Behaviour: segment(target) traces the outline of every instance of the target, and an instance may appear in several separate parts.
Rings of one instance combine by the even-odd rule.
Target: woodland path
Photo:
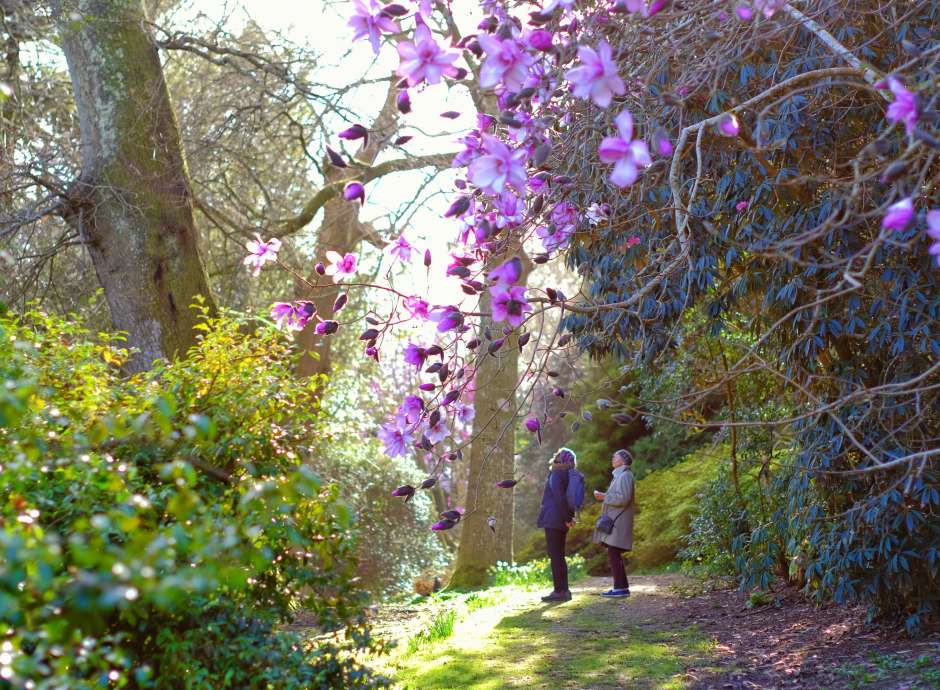
[[[610,586],[607,578],[589,577],[574,584],[572,602],[547,606],[538,599],[543,592],[514,588],[493,596],[494,603],[461,613],[451,635],[398,658],[385,670],[400,682],[397,687],[418,690],[582,689],[586,690],[643,689],[740,690],[797,688],[801,690],[839,689],[908,690],[940,689],[940,634],[913,641],[895,632],[866,627],[861,611],[836,607],[815,608],[794,592],[782,591],[767,605],[748,609],[745,597],[733,591],[700,592],[690,596],[690,582],[677,575],[631,576],[631,598],[611,601],[596,595]],[[407,639],[421,625],[421,611],[412,609],[406,615],[376,622],[379,635],[395,632]]]

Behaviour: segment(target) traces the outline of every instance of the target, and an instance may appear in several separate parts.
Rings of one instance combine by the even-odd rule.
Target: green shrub
[[[510,563],[499,561],[488,570],[489,582],[491,586],[515,585],[522,586],[535,586],[550,585],[552,581],[550,561],[547,557],[523,563]],[[569,581],[575,581],[585,575],[585,562],[583,557],[575,555],[567,557]]]
[[[376,648],[364,623],[362,595],[354,589],[353,516],[334,486],[325,483],[301,461],[313,439],[317,411],[310,401],[314,381],[297,381],[292,374],[291,342],[271,329],[243,335],[246,325],[230,318],[206,320],[201,341],[183,362],[160,363],[150,372],[123,379],[118,368],[127,355],[117,340],[37,312],[18,318],[0,317],[0,549],[0,634],[4,647],[0,686],[46,690],[120,687],[165,689],[363,687],[380,683],[355,661],[357,653]],[[276,630],[302,608],[318,634],[313,644]]]

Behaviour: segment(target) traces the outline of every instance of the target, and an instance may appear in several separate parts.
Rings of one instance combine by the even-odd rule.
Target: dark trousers
[[[550,560],[555,593],[556,592],[567,592],[569,588],[568,581],[568,573],[567,564],[565,558],[565,545],[567,534],[567,530],[563,530],[551,528],[545,528],[547,554]]]
[[[606,544],[609,565],[613,576],[613,589],[628,589],[629,586],[622,555],[627,550],[616,547]]]

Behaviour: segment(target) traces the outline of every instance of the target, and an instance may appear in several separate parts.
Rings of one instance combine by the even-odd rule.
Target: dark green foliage
[[[334,485],[327,485],[302,460],[317,418],[309,397],[313,381],[297,382],[292,374],[289,341],[271,329],[243,335],[238,322],[228,319],[205,320],[201,342],[184,362],[159,363],[152,372],[122,379],[118,367],[127,355],[104,335],[95,338],[77,326],[35,312],[18,319],[0,319],[0,541],[0,634],[5,653],[1,686],[79,690],[83,688],[351,688],[376,684],[353,655],[376,647],[364,623],[362,596],[355,590],[354,519]],[[312,642],[278,630],[300,608],[317,636]]]
[[[678,369],[682,385],[652,398],[664,402],[656,409],[684,420],[692,409],[706,423],[740,420],[768,426],[767,448],[785,450],[786,460],[764,465],[758,453],[741,453],[741,465],[766,470],[754,502],[747,498],[737,524],[719,526],[731,513],[714,513],[715,539],[709,542],[717,569],[726,569],[728,537],[744,585],[764,588],[781,575],[805,584],[808,594],[842,603],[865,602],[873,613],[903,621],[912,631],[940,613],[940,474],[935,453],[940,432],[940,327],[940,276],[923,235],[925,210],[940,207],[935,150],[919,145],[913,159],[902,128],[889,129],[884,102],[835,82],[823,81],[741,114],[741,138],[730,143],[710,132],[703,137],[700,162],[686,149],[681,165],[680,186],[688,189],[699,165],[705,170],[690,208],[688,255],[673,264],[680,252],[674,215],[660,211],[675,205],[667,174],[650,169],[641,183],[613,201],[592,167],[579,165],[582,147],[595,145],[596,132],[584,129],[569,161],[581,204],[612,201],[611,224],[586,230],[568,256],[598,303],[623,302],[649,286],[643,301],[632,308],[567,315],[565,325],[595,356],[611,354],[667,379]],[[798,74],[843,64],[811,31],[795,27],[754,43],[726,44],[727,56],[696,81],[711,86],[681,101],[660,98],[655,84],[630,109],[665,122],[670,132],[714,115]],[[940,11],[938,2],[921,2],[891,25],[854,3],[821,3],[814,16],[883,75],[911,61],[900,45],[904,37],[933,50]],[[883,208],[892,200],[912,196],[920,215],[907,230],[882,234]],[[904,77],[934,112],[937,63],[920,60]],[[912,173],[887,183],[878,179],[884,166],[904,157]],[[700,64],[681,64],[678,57],[657,80],[666,89],[680,72],[700,70]],[[622,248],[625,226],[636,227],[644,244],[625,252]],[[738,491],[723,484],[709,500],[714,507]],[[932,138],[938,135],[938,120],[932,113],[920,123]],[[889,470],[877,467],[896,458],[909,459]],[[735,211],[737,200],[748,201],[747,211]],[[853,283],[846,274],[861,271]]]

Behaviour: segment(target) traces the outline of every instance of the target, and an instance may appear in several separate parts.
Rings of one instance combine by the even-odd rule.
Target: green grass
[[[440,612],[435,616],[427,629],[416,635],[408,641],[407,650],[407,654],[413,654],[426,645],[449,638],[452,635],[458,614],[457,608],[449,608]]]
[[[912,660],[898,655],[871,654],[867,662],[862,663],[844,664],[837,669],[840,674],[846,677],[847,687],[851,690],[860,689],[889,680],[905,680],[905,687],[909,687],[913,690],[931,690],[940,689],[940,665],[936,659],[926,654]]]
[[[707,667],[713,654],[712,643],[694,628],[665,629],[633,618],[615,602],[580,592],[567,604],[548,606],[539,601],[539,594],[520,587],[506,587],[495,596],[483,593],[466,601],[465,613],[459,617],[451,635],[392,660],[391,667],[385,670],[406,690],[496,690],[506,688],[555,689],[591,687],[600,690],[619,688],[678,690],[685,687],[685,670],[692,666],[701,669]]]

